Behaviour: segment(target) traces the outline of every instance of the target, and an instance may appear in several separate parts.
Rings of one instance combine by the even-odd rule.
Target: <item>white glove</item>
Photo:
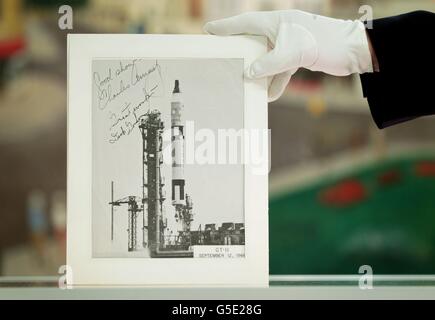
[[[248,78],[254,78],[269,77],[269,101],[273,101],[279,98],[284,91],[292,75],[301,67],[314,71],[321,71],[332,75],[343,76],[355,73],[373,72],[371,57],[364,25],[361,21],[340,20],[312,14],[297,10],[282,10],[284,11],[250,12],[228,18],[207,23],[203,28],[207,33],[219,35],[247,34],[256,35],[266,35],[273,49],[252,63],[245,73]]]

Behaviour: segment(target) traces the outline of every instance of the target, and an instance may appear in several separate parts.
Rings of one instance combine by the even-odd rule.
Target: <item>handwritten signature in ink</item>
[[[98,109],[103,110],[113,101],[123,96],[133,87],[146,80],[148,76],[157,71],[161,78],[161,68],[157,60],[155,62],[152,66],[143,72],[140,72],[137,63],[140,59],[136,59],[131,62],[124,65],[121,61],[119,66],[114,73],[116,76],[113,75],[112,68],[108,69],[105,76],[103,76],[98,72],[93,72],[93,82],[97,89]],[[125,82],[124,79],[118,79],[119,76],[130,69],[130,74],[129,81]]]

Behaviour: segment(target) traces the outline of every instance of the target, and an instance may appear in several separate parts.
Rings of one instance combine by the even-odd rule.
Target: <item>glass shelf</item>
[[[0,277],[0,299],[175,299],[223,299],[227,300],[236,299],[379,299],[435,299],[435,276],[374,276],[373,289],[359,289],[359,275],[329,276],[283,276],[271,275],[269,287],[262,288],[252,287],[216,287],[212,288],[202,287],[195,287],[191,288],[179,287],[94,287],[67,289],[59,289],[58,284],[58,278],[53,276],[25,277]]]

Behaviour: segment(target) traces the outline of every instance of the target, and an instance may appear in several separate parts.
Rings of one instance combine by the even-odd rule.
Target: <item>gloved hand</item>
[[[371,57],[364,25],[361,21],[340,20],[312,14],[297,10],[283,10],[285,11],[251,12],[224,19],[209,22],[203,27],[207,33],[219,35],[247,34],[256,35],[266,35],[273,49],[252,63],[245,73],[248,78],[254,78],[269,77],[269,101],[273,101],[279,98],[284,91],[291,77],[299,68],[303,67],[313,71],[321,71],[332,75],[343,76],[355,73],[373,72]]]

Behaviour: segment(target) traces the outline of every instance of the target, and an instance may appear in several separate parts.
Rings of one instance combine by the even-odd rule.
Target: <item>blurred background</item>
[[[371,265],[376,274],[435,274],[435,117],[426,117],[380,131],[374,125],[357,76],[338,78],[300,70],[289,85],[283,97],[269,106],[269,126],[272,132],[270,190],[270,274],[356,274],[360,265]],[[0,0],[0,276],[48,276],[57,274],[59,266],[65,263],[66,179],[66,33],[202,33],[202,26],[206,21],[254,10],[274,10],[294,8],[337,18],[358,19],[362,14],[358,10],[361,5],[371,5],[375,18],[421,9],[435,11],[435,0],[385,0],[381,1],[335,0],[84,0],[70,1],[45,0]],[[58,7],[68,3],[73,9],[73,30],[60,30]]]

